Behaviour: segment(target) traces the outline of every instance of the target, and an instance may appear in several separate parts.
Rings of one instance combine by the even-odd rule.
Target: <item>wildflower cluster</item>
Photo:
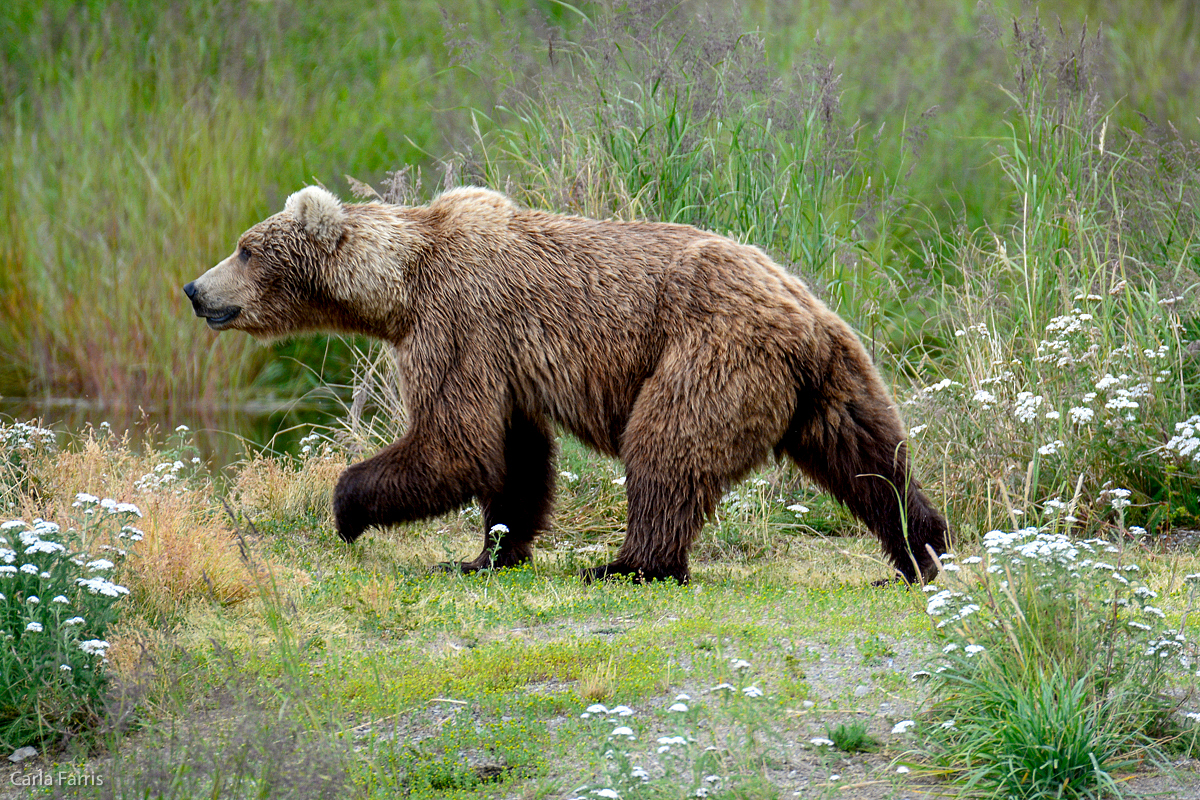
[[[105,633],[117,614],[116,605],[130,590],[114,580],[114,573],[134,542],[142,539],[142,532],[132,524],[142,514],[135,505],[79,493],[74,504],[79,510],[79,526],[64,530],[56,523],[42,519],[5,521],[0,527],[0,680],[0,747],[15,748],[89,724],[102,706],[106,677],[103,666],[109,645]]]
[[[605,768],[605,778],[597,786],[585,785],[574,789],[573,800],[590,800],[597,797],[614,798],[661,797],[665,789],[669,796],[705,798],[727,790],[736,791],[741,776],[737,772],[737,759],[756,747],[764,725],[760,704],[765,692],[749,679],[752,668],[749,662],[736,658],[728,663],[731,681],[723,681],[702,691],[719,702],[711,706],[695,700],[688,693],[679,693],[662,709],[661,716],[667,728],[650,734],[650,724],[638,724],[635,711],[624,704],[609,708],[602,704],[592,704],[580,716],[594,727]],[[717,726],[704,726],[701,721],[718,713],[727,715],[742,724],[745,735],[734,741],[715,733]]]
[[[144,494],[148,494],[169,489],[177,494],[183,493],[185,482],[189,474],[189,469],[194,470],[200,463],[199,457],[192,457],[190,466],[181,460],[165,461],[156,465],[151,472],[143,474],[134,484],[135,491]]]
[[[958,565],[950,554],[943,555],[943,568],[961,588],[936,589],[927,602],[927,611],[949,640],[943,651],[967,661],[996,646],[1007,648],[1027,634],[1040,644],[1032,651],[1046,668],[1056,666],[1059,658],[1076,658],[1086,644],[1088,653],[1104,655],[1107,681],[1129,678],[1144,682],[1148,690],[1160,684],[1165,667],[1191,669],[1194,660],[1184,635],[1165,630],[1164,612],[1152,603],[1158,595],[1142,583],[1142,569],[1136,563],[1122,563],[1120,551],[1111,544],[1098,539],[1081,540],[1031,527],[1011,532],[991,531],[982,540],[987,557],[971,556]],[[1072,621],[1082,641],[1066,641],[1064,619]],[[982,581],[974,586],[967,585],[971,576]],[[1049,626],[1047,630],[1033,630],[1039,623]]]
[[[1132,521],[1144,524],[1161,516],[1154,507],[1165,503],[1172,514],[1183,508],[1200,515],[1200,502],[1195,500],[1196,465],[1200,465],[1200,416],[1177,424],[1180,414],[1179,392],[1168,387],[1181,384],[1179,324],[1171,309],[1146,303],[1156,326],[1128,331],[1113,322],[1125,313],[1121,304],[1135,292],[1126,286],[1119,297],[1079,293],[1074,304],[1044,324],[1041,336],[1005,333],[980,322],[954,332],[958,359],[970,368],[967,384],[945,379],[915,390],[906,402],[908,418],[915,423],[910,435],[919,441],[938,442],[962,453],[957,459],[939,449],[940,462],[968,464],[959,479],[974,482],[981,472],[1009,480],[1010,495],[1029,502],[1070,489],[1083,474],[1078,517],[1098,526],[1111,511],[1097,494],[1109,481],[1132,490]],[[976,493],[946,487],[947,496],[973,497]],[[1175,467],[1195,455],[1186,475]],[[1172,427],[1177,434],[1163,447]],[[951,507],[951,514],[968,516]],[[1017,507],[1018,514],[1033,509]]]
[[[186,425],[180,425],[175,430],[176,447],[166,453],[168,460],[161,461],[153,467],[152,471],[144,474],[135,481],[134,488],[139,494],[149,494],[168,490],[176,494],[181,494],[186,490],[187,480],[193,476],[201,466],[201,459],[196,453],[195,447],[186,443],[190,430]]]
[[[14,508],[17,495],[26,489],[30,460],[38,454],[52,450],[56,445],[56,434],[52,431],[32,423],[16,421],[10,424],[0,424],[0,508]]]
[[[1170,676],[1195,669],[1195,649],[1181,631],[1169,630],[1155,592],[1144,584],[1142,567],[1126,561],[1116,547],[1099,539],[1081,540],[1031,527],[1015,531],[991,531],[984,538],[985,555],[958,559],[949,554],[942,555],[947,587],[928,586],[927,611],[946,640],[929,673],[935,705],[928,734],[957,759],[968,749],[981,769],[1007,770],[1018,756],[1071,765],[1078,754],[1080,774],[1109,765],[1151,741],[1171,715],[1165,691]],[[1064,732],[1062,719],[1078,720],[1078,727]],[[1079,754],[1095,753],[1095,764]],[[1030,780],[1042,774],[1034,764]]]
[[[1175,425],[1175,435],[1165,444],[1165,450],[1173,453],[1182,459],[1188,459],[1200,465],[1200,415],[1193,415],[1186,420]]]

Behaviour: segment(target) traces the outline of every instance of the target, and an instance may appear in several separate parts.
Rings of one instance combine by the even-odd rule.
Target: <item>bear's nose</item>
[[[190,299],[194,299],[196,292],[195,283],[194,281],[186,284],[183,288],[185,295]]]

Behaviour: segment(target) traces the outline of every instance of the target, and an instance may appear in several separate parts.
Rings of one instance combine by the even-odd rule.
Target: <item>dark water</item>
[[[298,453],[300,439],[318,429],[324,429],[335,424],[341,409],[333,398],[307,398],[303,401],[272,401],[233,403],[218,407],[187,404],[171,409],[108,405],[70,398],[50,398],[38,399],[2,397],[0,401],[0,422],[37,420],[43,426],[67,435],[80,435],[90,426],[98,429],[105,422],[119,435],[128,434],[131,445],[138,452],[147,446],[159,448],[187,443],[197,448],[201,457],[215,472],[265,449],[281,452]],[[180,425],[188,427],[187,432],[176,432]]]

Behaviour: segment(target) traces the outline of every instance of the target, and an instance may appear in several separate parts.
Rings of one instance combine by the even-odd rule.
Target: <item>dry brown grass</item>
[[[77,493],[83,492],[137,505],[143,514],[135,525],[145,534],[120,566],[119,578],[130,588],[144,614],[169,617],[196,601],[215,601],[222,604],[238,603],[256,594],[256,580],[236,536],[227,525],[223,510],[214,505],[215,491],[211,480],[204,473],[189,474],[182,469],[179,479],[151,488],[137,484],[145,475],[155,474],[154,466],[173,462],[173,456],[149,450],[144,454],[135,453],[127,439],[89,430],[80,436],[73,447],[46,453],[29,464],[33,489],[19,498],[18,510],[27,520],[38,516],[70,527],[78,517],[79,509],[72,506]]]
[[[323,446],[320,453],[298,459],[285,456],[255,456],[240,469],[235,480],[234,498],[238,508],[252,518],[265,517],[282,522],[304,521],[321,524],[332,524],[331,496],[336,479],[347,466],[347,460]]]

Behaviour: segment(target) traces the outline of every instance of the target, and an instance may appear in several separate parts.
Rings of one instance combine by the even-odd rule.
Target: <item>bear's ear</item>
[[[334,251],[344,232],[346,215],[341,202],[334,194],[323,188],[315,186],[309,186],[290,195],[285,204],[285,210],[294,215],[304,229],[322,248],[331,253]]]

